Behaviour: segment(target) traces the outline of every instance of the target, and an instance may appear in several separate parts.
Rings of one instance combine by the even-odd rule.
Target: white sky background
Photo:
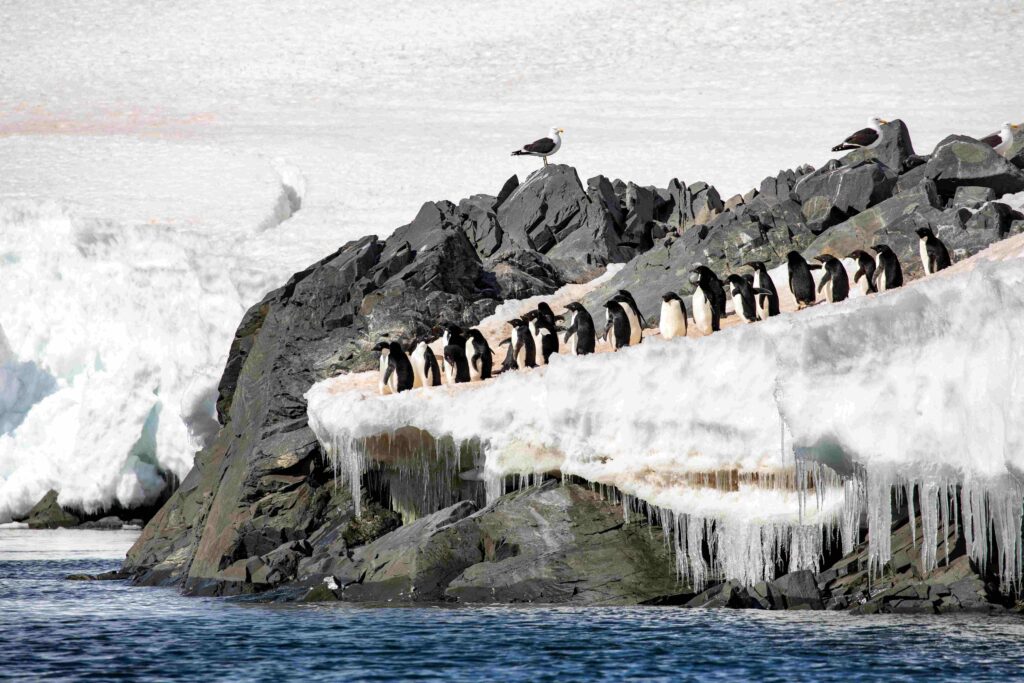
[[[160,462],[184,476],[193,452],[180,414],[196,417],[206,409],[238,321],[246,308],[302,268],[362,234],[385,234],[413,218],[423,201],[497,192],[506,177],[538,168],[539,159],[509,157],[509,152],[557,125],[567,129],[557,161],[575,165],[583,179],[599,173],[663,187],[673,177],[712,182],[726,196],[745,191],[776,170],[828,160],[829,149],[873,115],[906,120],[919,151],[928,151],[947,133],[989,134],[1005,120],[1024,120],[1019,68],[1024,61],[1024,4],[1017,2],[914,2],[680,3],[453,2],[287,3],[259,1],[184,2],[0,0],[0,323],[13,360],[32,363],[59,383],[59,393],[32,408],[18,431],[0,435],[0,515],[35,501],[49,486],[62,489],[62,502],[94,503],[141,495],[149,476],[128,456],[155,404],[161,414],[155,441]],[[301,211],[279,226],[273,221],[284,175],[306,187]],[[0,392],[0,410],[36,399],[6,389]]]

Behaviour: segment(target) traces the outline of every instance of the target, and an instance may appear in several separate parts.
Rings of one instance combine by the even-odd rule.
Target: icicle
[[[922,542],[920,554],[921,562],[921,571],[924,576],[935,569],[937,565],[936,558],[938,526],[937,487],[933,481],[924,481],[919,489],[921,508]]]
[[[949,567],[949,499],[948,501],[949,486],[947,482],[943,482],[939,488],[939,504],[941,515],[943,531],[943,540],[945,551],[945,566]]]
[[[914,494],[914,481],[908,480],[906,484],[907,489],[906,492],[908,508],[908,516],[911,529],[912,539],[912,547],[917,548],[916,537],[916,533],[917,523],[915,511]],[[922,500],[922,507],[925,505]]]
[[[880,576],[883,568],[891,560],[891,537],[892,515],[891,500],[892,478],[889,472],[874,469],[868,471],[866,488],[867,500],[868,536],[869,572]]]

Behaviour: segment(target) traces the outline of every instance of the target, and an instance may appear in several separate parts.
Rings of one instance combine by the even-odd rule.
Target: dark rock
[[[741,609],[750,607],[745,590],[736,583],[728,581],[706,589],[684,605],[688,608],[726,608]]]
[[[956,188],[952,203],[953,207],[958,208],[965,207],[971,209],[975,209],[979,208],[986,203],[995,199],[996,197],[995,191],[990,187],[972,186],[963,185]]]
[[[371,542],[398,528],[401,524],[401,517],[397,512],[376,506],[369,506],[360,518],[352,520],[347,524],[342,536],[346,546],[352,548]]]
[[[511,241],[520,247],[545,253],[583,224],[586,206],[590,201],[582,186],[574,168],[562,165],[550,165],[533,173],[511,193],[498,210],[499,222]]]
[[[617,231],[621,232],[625,227],[625,214],[611,182],[603,176],[599,175],[588,180],[588,195],[592,201],[604,209],[612,219],[614,225]]]
[[[649,528],[637,521],[625,524],[620,506],[607,502],[590,490],[578,486],[549,483],[503,497],[493,505],[455,525],[458,534],[480,539],[484,560],[470,566],[447,587],[446,596],[462,602],[526,602],[602,604],[629,604],[674,599],[688,592],[677,582],[673,556],[658,533],[652,536]]]
[[[625,228],[623,232],[623,241],[631,246],[637,251],[645,251],[653,245],[653,241],[651,233],[651,224],[655,216],[655,193],[650,189],[638,186],[628,182],[626,196],[626,211]]]
[[[849,218],[890,197],[896,185],[897,177],[896,173],[873,159],[850,165],[842,165],[833,160],[817,171],[801,178],[793,190],[800,200],[805,221],[812,232],[818,233]]]
[[[824,605],[813,572],[806,570],[801,570],[784,575],[771,582],[770,587],[773,597],[777,596],[774,601],[777,606],[781,605],[786,609],[823,609]]]
[[[31,529],[46,529],[76,527],[80,524],[80,517],[62,508],[57,502],[58,492],[50,489],[30,511],[25,521]]]
[[[915,154],[907,126],[900,120],[895,120],[887,124],[883,124],[883,139],[879,145],[872,149],[858,149],[849,152],[839,160],[845,165],[855,165],[866,160],[876,159],[895,171],[900,172],[906,168],[906,162]]]
[[[926,165],[921,165],[900,175],[897,180],[894,190],[894,194],[901,194],[913,190],[926,180]]]
[[[940,142],[925,167],[925,177],[934,181],[940,195],[947,198],[953,198],[959,186],[978,186],[992,188],[997,196],[1024,191],[1024,173],[985,144],[966,136],[952,135]]]
[[[124,525],[123,521],[119,518],[115,516],[108,516],[95,520],[87,521],[80,524],[78,528],[87,529],[114,530],[120,530]]]
[[[503,185],[491,207],[492,211],[496,211],[515,190],[519,185],[519,180],[517,175],[513,175]]]
[[[103,581],[126,580],[132,578],[129,573],[117,569],[97,574],[71,574],[65,577],[65,580],[72,581]]]

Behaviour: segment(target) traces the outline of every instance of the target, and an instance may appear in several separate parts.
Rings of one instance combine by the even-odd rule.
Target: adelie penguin
[[[811,270],[821,268],[816,264],[808,264],[798,251],[790,251],[787,255],[787,260],[789,287],[796,301],[798,310],[814,304],[816,302],[815,283]]]
[[[491,378],[493,367],[493,353],[482,333],[478,329],[470,328],[467,333],[465,348],[471,380],[485,380]]]
[[[818,293],[824,292],[826,302],[833,303],[843,301],[848,297],[850,288],[848,276],[844,265],[840,260],[829,254],[824,254],[815,258],[821,262],[824,269],[824,274],[818,286]]]
[[[768,272],[766,265],[760,261],[752,261],[744,264],[754,270],[753,288],[766,291],[756,296],[758,319],[763,320],[780,313],[778,293],[774,283]]]
[[[409,346],[409,358],[414,374],[413,388],[418,388],[426,386],[441,386],[441,372],[435,355],[424,339],[418,339]]]
[[[626,295],[619,293],[612,297],[610,301],[619,303],[629,323],[629,345],[633,345],[640,344],[643,340],[643,328],[639,311],[631,297],[627,291]]]
[[[614,298],[619,300],[626,305],[624,309],[630,318],[631,334],[631,345],[642,343],[643,339],[642,331],[648,326],[647,322],[640,310],[633,296],[628,290],[619,289]]]
[[[379,367],[380,375],[378,387],[381,395],[404,392],[413,388],[414,378],[413,368],[405,352],[398,342],[390,342],[382,341],[375,345],[374,349],[380,353]]]
[[[572,302],[567,307],[567,311],[559,317],[563,319],[569,317],[570,321],[565,333],[563,341],[569,346],[570,352],[574,355],[586,355],[594,352],[596,344],[596,333],[593,320],[588,311],[579,302]]]
[[[687,333],[687,314],[684,302],[675,292],[666,292],[662,297],[662,302],[659,321],[659,331],[662,339],[672,339],[678,337],[685,337]]]
[[[873,283],[877,292],[882,292],[902,286],[903,282],[902,268],[896,254],[886,244],[877,244],[871,247],[876,253],[876,264]]]
[[[692,296],[692,302],[691,313],[697,328],[702,334],[707,335],[720,329],[721,310],[724,310],[724,291],[719,280],[710,269],[704,266],[699,266],[691,271],[690,281],[697,285]],[[723,301],[721,309],[717,303],[718,289],[722,289],[721,294]]]
[[[948,251],[944,243],[936,237],[930,228],[924,227],[916,230],[919,240],[919,252],[925,275],[929,275],[951,266],[951,261]]]
[[[854,275],[854,283],[859,285],[863,294],[875,293],[877,291],[874,284],[874,275],[876,264],[874,257],[862,250],[855,250],[848,255],[848,258],[854,259],[858,264],[858,268]]]
[[[630,345],[631,333],[631,323],[626,311],[628,305],[616,297],[603,304],[607,314],[607,321],[603,337],[609,341],[615,351]]]
[[[726,316],[726,305],[727,297],[723,283],[714,272],[706,266],[698,265],[693,268],[689,277],[691,284],[696,284],[703,279],[707,282],[707,289],[713,294],[711,299],[713,307],[717,310],[720,319]]]
[[[756,322],[758,318],[756,295],[767,295],[767,290],[755,289],[749,279],[737,274],[732,274],[727,277],[727,282],[729,286],[735,311],[746,323]]]
[[[448,344],[443,351],[443,357],[445,377],[448,384],[466,383],[471,381],[469,366],[466,356],[465,350],[465,346],[460,344]]]
[[[537,309],[526,314],[522,317],[527,323],[531,334],[533,338],[536,351],[536,360],[538,365],[546,365],[551,355],[558,352],[558,341],[556,323],[556,319],[548,304],[542,302]]]
[[[533,337],[526,322],[518,317],[509,321],[513,329],[510,338],[501,342],[501,344],[508,344],[509,348],[504,362],[502,366],[502,371],[536,367],[536,351]]]

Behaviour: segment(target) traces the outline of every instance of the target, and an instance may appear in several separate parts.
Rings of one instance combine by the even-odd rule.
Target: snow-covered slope
[[[582,177],[600,173],[663,186],[671,177],[714,182],[725,195],[744,191],[777,168],[823,162],[830,147],[873,114],[908,120],[919,148],[927,149],[951,131],[986,135],[1003,120],[1020,118],[1016,92],[1003,86],[1006,65],[1021,61],[1024,45],[1015,37],[1021,10],[1009,4],[947,3],[939,14],[923,0],[895,5],[878,0],[833,6],[808,1],[782,8],[750,1],[738,5],[701,2],[624,10],[621,3],[419,3],[408,0],[370,4],[310,2],[291,12],[264,0],[189,1],[163,6],[120,0],[7,3],[0,6],[2,84],[0,91],[0,324],[9,343],[0,382],[0,523],[56,487],[63,503],[93,507],[144,500],[155,489],[157,468],[185,476],[197,443],[211,430],[211,394],[241,312],[290,275],[359,235],[388,232],[412,218],[423,201],[496,191],[509,175],[535,169],[536,159],[509,158],[508,152],[557,124],[568,130],[558,160],[578,167]],[[907,59],[863,47],[898,44]]]
[[[990,262],[982,256],[958,269],[885,294],[789,313],[755,325],[738,325],[703,339],[651,340],[617,353],[581,357],[557,356],[548,368],[508,374],[486,383],[412,391],[382,398],[369,390],[338,392],[339,380],[322,381],[308,393],[310,424],[335,458],[352,474],[389,449],[403,450],[409,427],[462,443],[480,443],[483,472],[495,494],[504,475],[556,471],[613,486],[662,510],[679,525],[681,569],[700,580],[707,570],[699,562],[700,544],[707,533],[719,563],[713,570],[745,582],[770,577],[781,546],[789,550],[791,569],[814,566],[821,551],[822,526],[840,531],[844,547],[852,546],[862,505],[867,507],[872,558],[878,567],[889,559],[890,488],[918,486],[929,541],[921,544],[925,569],[935,565],[935,535],[940,521],[947,524],[953,484],[963,484],[961,508],[975,532],[967,542],[981,562],[992,539],[999,545],[1006,580],[1020,580],[1021,487],[1014,475],[1024,471],[1024,258]]]

